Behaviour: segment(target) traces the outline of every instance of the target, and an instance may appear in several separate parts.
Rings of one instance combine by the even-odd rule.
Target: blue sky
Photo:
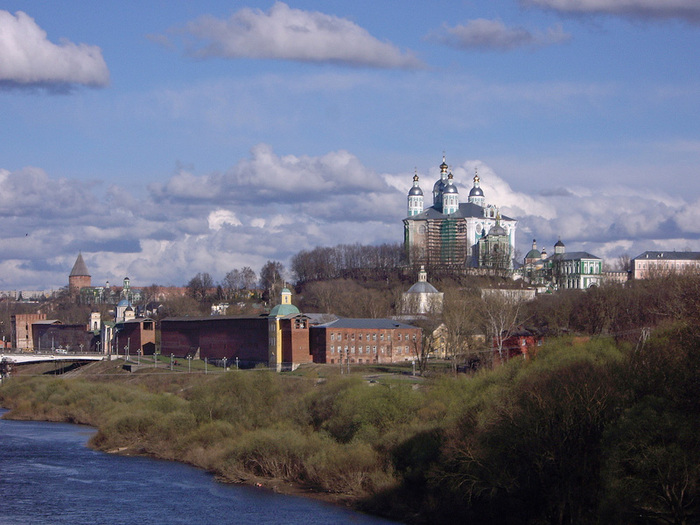
[[[401,242],[407,190],[416,169],[424,189],[431,188],[444,153],[465,198],[477,167],[487,199],[518,220],[518,247],[525,254],[534,238],[549,251],[560,236],[570,250],[586,250],[612,262],[622,253],[634,256],[648,249],[700,250],[700,3],[694,0],[494,0],[410,2],[400,1],[100,2],[9,0],[0,9],[0,256],[0,289],[39,289],[64,286],[77,253],[81,250],[96,284],[117,281],[128,274],[135,285],[186,283],[196,272],[208,271],[219,281],[229,270],[247,265],[257,270],[270,258],[285,262],[300,249],[343,243]]]

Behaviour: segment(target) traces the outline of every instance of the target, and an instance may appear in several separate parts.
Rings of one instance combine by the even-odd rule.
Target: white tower
[[[409,190],[408,197],[408,216],[414,216],[422,213],[424,204],[423,197],[423,193],[419,185],[419,178],[416,172],[413,178],[413,187]]]
[[[483,191],[480,187],[480,179],[476,170],[475,171],[475,175],[473,181],[474,185],[469,194],[468,201],[470,203],[476,204],[483,207],[485,206],[485,199]]]
[[[450,171],[443,194],[443,214],[450,215],[456,213],[459,208],[459,196],[457,188],[454,184],[453,175]]]
[[[444,154],[443,157],[443,161],[440,167],[440,178],[435,183],[433,189],[433,205],[439,209],[441,209],[443,204],[442,198],[443,196],[443,192],[447,183],[448,165],[446,164]]]

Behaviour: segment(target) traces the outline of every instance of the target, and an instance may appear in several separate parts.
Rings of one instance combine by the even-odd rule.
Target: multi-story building
[[[554,254],[547,260],[550,266],[553,281],[558,289],[585,289],[595,286],[599,286],[603,283],[602,264],[602,260],[598,257],[589,253],[581,251],[576,252],[566,253],[564,243],[560,240],[554,245]]]
[[[33,314],[16,314],[11,316],[12,344],[13,348],[20,350],[28,350],[30,351],[34,349],[34,343],[32,327],[33,323],[46,320],[46,313],[35,313]]]
[[[421,353],[421,328],[389,319],[369,319],[341,318],[331,322],[311,328],[311,350],[314,362],[319,363],[338,364],[347,363],[352,364],[393,363],[407,361],[417,358]]]
[[[698,272],[700,269],[700,252],[693,252],[687,251],[683,252],[669,251],[647,251],[632,259],[631,264],[632,279],[643,279],[677,273]]]
[[[404,220],[404,245],[411,265],[451,265],[463,267],[473,267],[503,269],[513,269],[512,257],[515,250],[515,235],[517,220],[501,215],[498,207],[491,204],[486,204],[484,193],[480,186],[480,177],[475,174],[467,202],[460,202],[459,192],[444,157],[440,168],[440,178],[435,182],[432,193],[433,201],[432,206],[425,208],[423,192],[419,185],[419,177],[415,173],[412,187],[408,193],[408,216]]]
[[[567,253],[564,244],[560,239],[554,246],[554,254],[546,258],[546,251],[539,252],[536,247],[536,241],[533,239],[533,247],[525,257],[522,272],[525,279],[540,289],[585,289],[603,284],[604,276],[602,269],[603,263],[600,258],[587,252],[580,251]]]

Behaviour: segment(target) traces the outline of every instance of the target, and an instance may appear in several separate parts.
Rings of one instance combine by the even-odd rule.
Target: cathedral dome
[[[527,259],[537,259],[541,258],[541,254],[538,250],[534,249],[533,249],[529,251],[525,257]]]
[[[448,177],[448,182],[445,186],[444,193],[449,194],[458,194],[458,192],[457,188],[453,183],[453,176],[451,172]]]
[[[472,197],[477,196],[481,197],[484,195],[482,189],[479,187],[474,186],[470,191],[469,196]]]
[[[414,183],[410,190],[409,191],[408,195],[411,196],[423,196],[423,193],[421,189],[418,184],[419,178],[417,174],[415,174],[413,178]]]

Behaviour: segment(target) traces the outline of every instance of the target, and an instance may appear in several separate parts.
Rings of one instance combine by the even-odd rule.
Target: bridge
[[[21,364],[56,361],[99,361],[108,358],[107,355],[94,353],[61,353],[57,352],[51,353],[21,353],[5,352],[0,354],[0,362],[16,364],[17,365]]]

